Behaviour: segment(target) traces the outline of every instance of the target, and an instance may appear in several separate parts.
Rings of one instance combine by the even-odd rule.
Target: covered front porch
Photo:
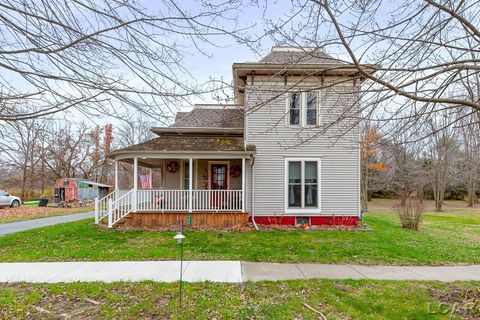
[[[198,152],[182,153],[160,152],[136,152],[119,154],[114,157],[115,169],[115,190],[102,199],[96,199],[95,206],[95,220],[97,224],[103,221],[111,228],[118,224],[124,224],[129,227],[154,227],[182,223],[192,225],[212,224],[218,226],[226,225],[245,224],[248,219],[246,211],[246,173],[251,154],[247,152]],[[129,164],[131,172],[124,174],[125,168],[121,164]],[[130,181],[126,181],[124,177],[130,177]],[[121,173],[124,179],[120,179]]]

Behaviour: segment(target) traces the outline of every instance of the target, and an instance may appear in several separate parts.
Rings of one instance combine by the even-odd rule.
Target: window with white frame
[[[319,185],[320,179],[320,159],[314,159],[286,159],[285,163],[286,165],[286,209],[319,209],[320,189]]]
[[[288,124],[291,126],[301,126],[305,127],[310,126],[318,126],[319,122],[319,91],[310,91],[308,92],[291,92],[287,94],[288,120]]]

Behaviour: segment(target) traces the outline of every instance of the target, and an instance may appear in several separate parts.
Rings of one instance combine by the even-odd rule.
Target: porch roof
[[[189,152],[193,153],[198,152],[200,153],[211,152],[219,153],[218,152],[254,153],[255,149],[255,145],[246,145],[243,138],[237,137],[224,137],[220,136],[216,137],[206,137],[175,135],[177,136],[163,136],[124,148],[113,151],[108,155],[110,158],[114,158],[119,155],[130,154],[134,155],[139,154],[161,152],[175,153],[176,152],[182,153]]]

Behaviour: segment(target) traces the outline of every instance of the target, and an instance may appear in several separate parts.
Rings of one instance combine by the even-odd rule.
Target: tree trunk
[[[470,207],[474,207],[477,202],[476,189],[476,185],[474,180],[471,176],[468,181],[467,187],[468,193],[468,206]]]
[[[423,203],[424,199],[424,188],[422,187],[421,186],[418,190],[417,197],[420,203]]]
[[[367,204],[368,198],[368,167],[366,166],[363,167],[361,178],[362,182],[361,189],[361,201],[362,209],[367,210],[368,208],[368,202]]]
[[[26,190],[27,174],[27,170],[26,163],[22,169],[22,174],[21,191],[21,195],[22,201],[25,201],[26,197]]]
[[[435,199],[435,211],[437,212],[441,212],[443,209],[443,204],[445,192],[443,187],[439,185],[437,187]]]
[[[405,206],[406,204],[407,196],[407,192],[405,190],[401,190],[403,191],[400,191],[400,202],[402,206]]]
[[[441,212],[442,210],[444,198],[445,188],[440,180],[442,180],[441,179],[438,175],[436,179],[437,180],[433,187],[433,191],[435,203],[435,211],[437,212]]]
[[[45,185],[45,162],[42,156],[41,165],[41,191],[42,197],[44,197]]]

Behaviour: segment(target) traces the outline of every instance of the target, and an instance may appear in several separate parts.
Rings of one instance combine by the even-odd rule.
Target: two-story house
[[[195,226],[204,225],[226,226],[245,225],[249,221],[255,224],[316,225],[357,225],[361,210],[360,201],[359,91],[362,79],[356,68],[321,51],[287,47],[273,47],[271,52],[258,62],[233,63],[233,76],[235,105],[196,105],[191,112],[178,112],[172,126],[150,129],[159,136],[154,139],[111,152],[110,156],[115,162],[115,191],[96,202],[96,222],[106,219],[110,227],[117,224],[132,227],[157,227],[181,222]],[[133,163],[133,180],[128,187],[119,185],[119,162]],[[364,66],[366,72],[374,72],[374,67]]]

